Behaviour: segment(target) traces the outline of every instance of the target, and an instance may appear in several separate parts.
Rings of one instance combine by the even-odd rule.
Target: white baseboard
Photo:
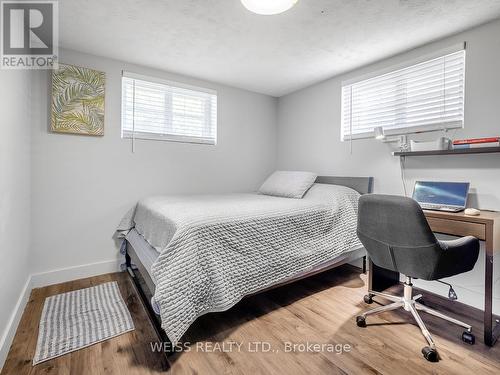
[[[0,340],[0,372],[3,366],[21,318],[33,288],[37,288],[59,283],[66,282],[78,279],[119,271],[119,264],[118,260],[110,260],[101,262],[52,270],[47,272],[32,274],[29,276],[23,289],[9,321]]]
[[[11,345],[18,326],[25,308],[30,296],[32,288],[31,283],[31,278],[29,275],[28,277],[13,311],[6,327],[2,336],[0,340],[0,373],[3,366]]]
[[[117,260],[106,261],[88,264],[53,270],[41,273],[32,274],[31,277],[32,288],[37,288],[59,283],[66,282],[83,278],[90,277],[113,272],[119,272],[119,264]]]

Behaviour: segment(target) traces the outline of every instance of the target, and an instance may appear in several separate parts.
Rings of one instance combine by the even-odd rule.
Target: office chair
[[[429,345],[422,349],[422,353],[426,359],[432,362],[438,362],[438,355],[433,339],[419,315],[418,311],[425,312],[458,325],[466,329],[462,335],[462,340],[470,344],[475,342],[471,326],[463,322],[445,315],[416,301],[423,295],[412,296],[412,278],[427,280],[436,280],[452,276],[472,270],[478,258],[479,250],[479,239],[470,236],[450,241],[438,241],[432,232],[421,208],[417,202],[409,198],[397,196],[370,194],[361,196],[359,202],[357,234],[373,263],[377,266],[403,274],[406,278],[403,297],[369,290],[364,302],[371,303],[372,296],[380,296],[393,302],[389,305],[381,306],[365,312],[356,318],[357,326],[366,328],[366,316],[400,308],[404,308],[413,315]]]

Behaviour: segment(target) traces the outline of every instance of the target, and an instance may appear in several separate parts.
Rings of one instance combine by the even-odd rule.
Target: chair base
[[[366,303],[372,303],[372,296],[380,296],[393,302],[391,304],[378,307],[367,311],[356,317],[356,322],[359,327],[366,327],[366,317],[384,312],[401,308],[411,313],[419,326],[423,335],[429,344],[422,349],[422,354],[428,361],[435,362],[439,360],[435,344],[430,333],[421,318],[418,311],[422,311],[465,328],[462,338],[463,341],[469,344],[474,344],[475,340],[471,326],[461,321],[448,316],[426,306],[421,303],[417,302],[422,296],[421,294],[413,296],[413,288],[410,277],[406,277],[406,281],[404,284],[404,295],[401,297],[374,291],[369,291],[368,295],[363,298]]]

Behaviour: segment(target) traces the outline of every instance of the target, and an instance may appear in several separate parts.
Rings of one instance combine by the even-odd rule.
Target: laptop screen
[[[420,203],[427,203],[451,206],[465,207],[469,188],[469,183],[443,182],[416,181],[413,194],[413,199]]]

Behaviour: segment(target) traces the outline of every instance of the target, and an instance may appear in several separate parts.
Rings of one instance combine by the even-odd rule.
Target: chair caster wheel
[[[422,349],[422,353],[424,357],[427,361],[434,362],[438,362],[438,355],[436,349],[435,349],[427,346]]]
[[[357,316],[356,318],[356,322],[358,327],[366,327],[366,322],[365,317],[361,316]]]
[[[363,297],[364,302],[367,304],[372,304],[373,302],[373,295],[369,294]]]
[[[464,331],[462,335],[462,341],[470,345],[474,345],[475,343],[475,337],[471,332],[465,331]]]

